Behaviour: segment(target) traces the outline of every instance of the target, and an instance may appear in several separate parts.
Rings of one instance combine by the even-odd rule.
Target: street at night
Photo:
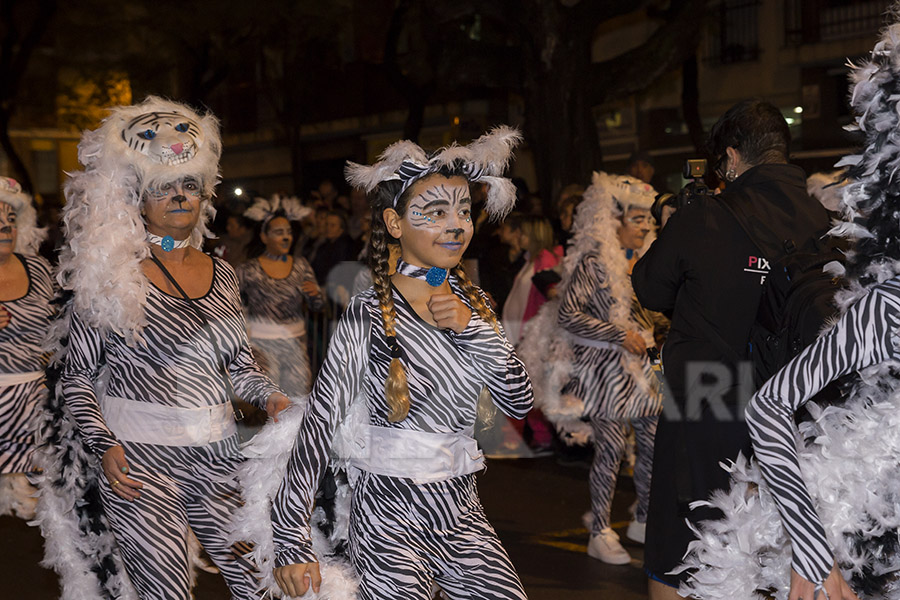
[[[626,548],[634,558],[630,566],[610,566],[588,557],[585,552],[589,535],[581,523],[581,516],[588,508],[587,461],[559,464],[554,457],[516,460],[490,460],[486,471],[479,478],[481,498],[486,511],[518,570],[530,600],[634,600],[646,597],[646,579],[641,568],[642,548],[624,539],[624,530],[628,517],[628,508],[635,498],[630,478],[620,477],[613,508],[613,520]],[[49,600],[59,597],[57,579],[53,573],[38,566],[42,551],[42,541],[38,529],[28,527],[18,518],[0,516],[0,530],[4,541],[0,564],[0,599]],[[201,572],[196,590],[196,600],[216,600],[228,597],[227,588],[219,576]]]

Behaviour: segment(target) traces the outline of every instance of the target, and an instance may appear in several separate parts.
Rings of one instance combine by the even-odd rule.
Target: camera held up
[[[677,210],[692,203],[693,200],[701,196],[709,196],[713,193],[706,184],[704,179],[707,171],[707,159],[687,159],[683,169],[683,177],[690,181],[677,194],[665,193],[659,194],[651,208],[651,213],[656,222],[663,226],[668,217]]]

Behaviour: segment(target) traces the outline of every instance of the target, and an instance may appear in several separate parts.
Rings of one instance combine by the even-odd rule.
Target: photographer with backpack
[[[709,133],[708,149],[719,176],[728,183],[720,196],[700,196],[672,216],[654,244],[634,268],[633,285],[640,304],[651,310],[672,313],[672,328],[663,350],[664,369],[670,390],[657,431],[646,536],[645,568],[648,574],[651,600],[678,598],[677,588],[688,574],[673,575],[694,535],[685,521],[696,522],[718,516],[712,508],[690,510],[690,502],[707,499],[712,491],[728,487],[728,473],[718,464],[750,451],[750,440],[742,411],[756,387],[748,342],[756,319],[764,284],[773,264],[784,270],[787,256],[815,257],[825,251],[819,240],[830,228],[826,211],[807,194],[804,170],[787,162],[791,131],[777,107],[754,98],[737,103],[722,116]],[[791,269],[805,273],[812,259],[804,261]]]

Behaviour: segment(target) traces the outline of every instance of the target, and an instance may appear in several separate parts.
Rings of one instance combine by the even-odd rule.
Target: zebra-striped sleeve
[[[897,283],[877,287],[845,313],[833,329],[807,348],[762,386],[747,408],[746,415],[754,450],[764,477],[771,489],[792,545],[792,566],[795,571],[809,581],[819,584],[827,577],[834,563],[833,552],[829,546],[821,520],[816,512],[802,476],[798,460],[797,441],[798,432],[793,417],[794,413],[813,396],[833,380],[846,374],[887,360],[893,353],[892,336],[897,326],[897,316],[900,312],[900,290]]]
[[[103,337],[99,330],[90,327],[79,318],[76,311],[70,308],[71,313],[68,346],[64,367],[60,379],[65,400],[87,445],[94,454],[100,457],[110,448],[119,444],[116,437],[107,427],[97,399],[93,382],[98,375],[104,349]]]
[[[595,292],[605,284],[605,271],[596,256],[587,255],[575,269],[569,286],[560,304],[558,320],[559,325],[574,335],[593,340],[622,344],[625,339],[625,331],[613,323],[599,319],[589,313],[586,309],[594,300]]]
[[[533,394],[532,385],[524,366],[511,345],[503,333],[498,334],[493,327],[473,311],[471,320],[463,332],[456,334],[449,329],[448,332],[455,345],[468,356],[475,368],[475,372],[482,377],[491,394],[493,401],[504,414],[517,419],[523,419],[533,406]]]
[[[361,296],[353,299],[342,317],[330,342],[326,358],[309,397],[305,417],[294,446],[285,477],[273,502],[272,518],[276,551],[276,562],[278,566],[316,561],[311,542],[310,519],[318,484],[328,465],[330,448],[337,425],[341,422],[352,399],[361,391],[370,351],[372,318]]]
[[[267,400],[271,394],[281,391],[264,373],[254,359],[246,331],[246,325],[243,313],[239,289],[239,278],[233,268],[223,261],[219,261],[227,284],[224,288],[225,295],[238,322],[239,347],[227,367],[234,387],[235,393],[247,402],[262,409],[266,408]]]
[[[295,257],[294,269],[299,275],[301,282],[309,281],[316,282],[315,274],[309,262],[304,257]],[[310,310],[318,312],[323,309],[325,302],[325,293],[321,291],[316,295],[309,294],[305,292],[301,292]]]

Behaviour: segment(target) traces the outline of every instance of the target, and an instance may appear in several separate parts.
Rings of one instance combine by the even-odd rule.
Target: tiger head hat
[[[63,288],[74,292],[74,310],[90,326],[113,331],[132,341],[138,341],[145,322],[144,308],[148,283],[139,263],[149,255],[146,228],[140,211],[146,192],[187,177],[197,178],[201,187],[201,214],[189,243],[198,250],[209,233],[207,224],[215,212],[211,202],[219,176],[218,170],[221,146],[218,120],[211,114],[201,114],[183,104],[150,95],[140,104],[113,107],[98,129],[84,132],[78,147],[78,159],[85,169],[70,175],[65,185],[66,206],[62,215],[67,242],[61,251],[59,281]]]
[[[14,251],[21,254],[35,255],[41,243],[46,237],[46,229],[37,227],[37,214],[32,202],[31,196],[22,191],[21,185],[14,179],[0,176],[0,202],[11,206],[16,215],[15,228],[17,230],[16,243]],[[0,223],[0,228],[6,224]]]

